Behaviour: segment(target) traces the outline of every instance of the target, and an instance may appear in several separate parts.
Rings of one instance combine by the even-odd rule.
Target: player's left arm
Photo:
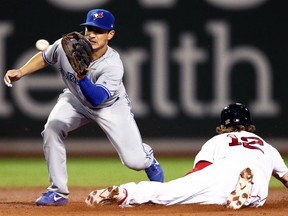
[[[123,73],[122,68],[110,66],[104,70],[104,68],[102,74],[102,75],[96,78],[94,77],[89,78],[86,76],[81,77],[77,77],[79,86],[82,92],[85,97],[91,104],[91,105],[95,107],[100,105],[108,99],[114,93],[112,92],[118,91],[121,81],[122,81]]]
[[[78,83],[82,92],[85,97],[94,107],[98,106],[103,103],[103,102],[109,98],[109,95],[107,91],[104,87],[97,85],[91,82],[91,80],[86,76],[81,79],[78,80]]]

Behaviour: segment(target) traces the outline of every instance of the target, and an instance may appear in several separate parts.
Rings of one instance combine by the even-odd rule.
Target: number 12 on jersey
[[[254,145],[258,145],[263,146],[264,144],[263,140],[262,140],[258,137],[243,137],[239,138],[237,137],[233,134],[229,134],[226,136],[231,138],[231,143],[230,141],[229,146],[234,147],[232,146],[237,146],[241,145],[246,148],[250,149],[254,149],[259,150],[264,154],[264,151],[260,148]]]

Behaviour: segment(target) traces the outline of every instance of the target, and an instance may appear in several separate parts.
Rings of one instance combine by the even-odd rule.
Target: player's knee
[[[51,121],[48,121],[45,125],[44,129],[41,134],[43,137],[48,136],[60,136],[64,138],[68,135],[67,134],[64,130],[65,126],[64,125],[61,121],[55,120]]]
[[[141,157],[137,158],[132,158],[124,159],[123,162],[125,166],[131,169],[138,171],[143,170],[149,166],[148,163],[149,165],[149,159],[145,158],[140,158]]]

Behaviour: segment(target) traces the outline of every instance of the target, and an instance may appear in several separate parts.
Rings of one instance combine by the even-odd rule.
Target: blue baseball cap
[[[92,9],[94,10],[90,10],[87,14],[86,22],[79,25],[84,26],[90,26],[99,28],[110,31],[111,29],[112,31],[114,27],[114,23],[115,19],[111,12],[108,11],[103,9]]]

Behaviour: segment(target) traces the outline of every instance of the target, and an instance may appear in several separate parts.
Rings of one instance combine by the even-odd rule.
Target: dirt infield
[[[61,216],[88,216],[103,215],[108,216],[113,215],[130,216],[135,215],[140,216],[144,215],[163,216],[173,215],[174,216],[199,215],[219,216],[228,215],[258,216],[273,215],[288,215],[288,192],[285,188],[281,189],[271,189],[269,197],[266,203],[263,207],[255,209],[256,208],[247,208],[239,210],[233,210],[227,209],[223,206],[211,205],[182,205],[170,206],[148,205],[144,205],[131,208],[121,208],[116,205],[106,206],[98,206],[94,208],[88,207],[84,202],[84,200],[90,191],[91,191],[95,188],[74,188],[70,189],[71,194],[68,206],[54,207],[35,206],[34,201],[43,191],[37,188],[38,189],[0,189],[0,215],[11,216],[45,216],[49,215],[54,216],[54,215]]]

